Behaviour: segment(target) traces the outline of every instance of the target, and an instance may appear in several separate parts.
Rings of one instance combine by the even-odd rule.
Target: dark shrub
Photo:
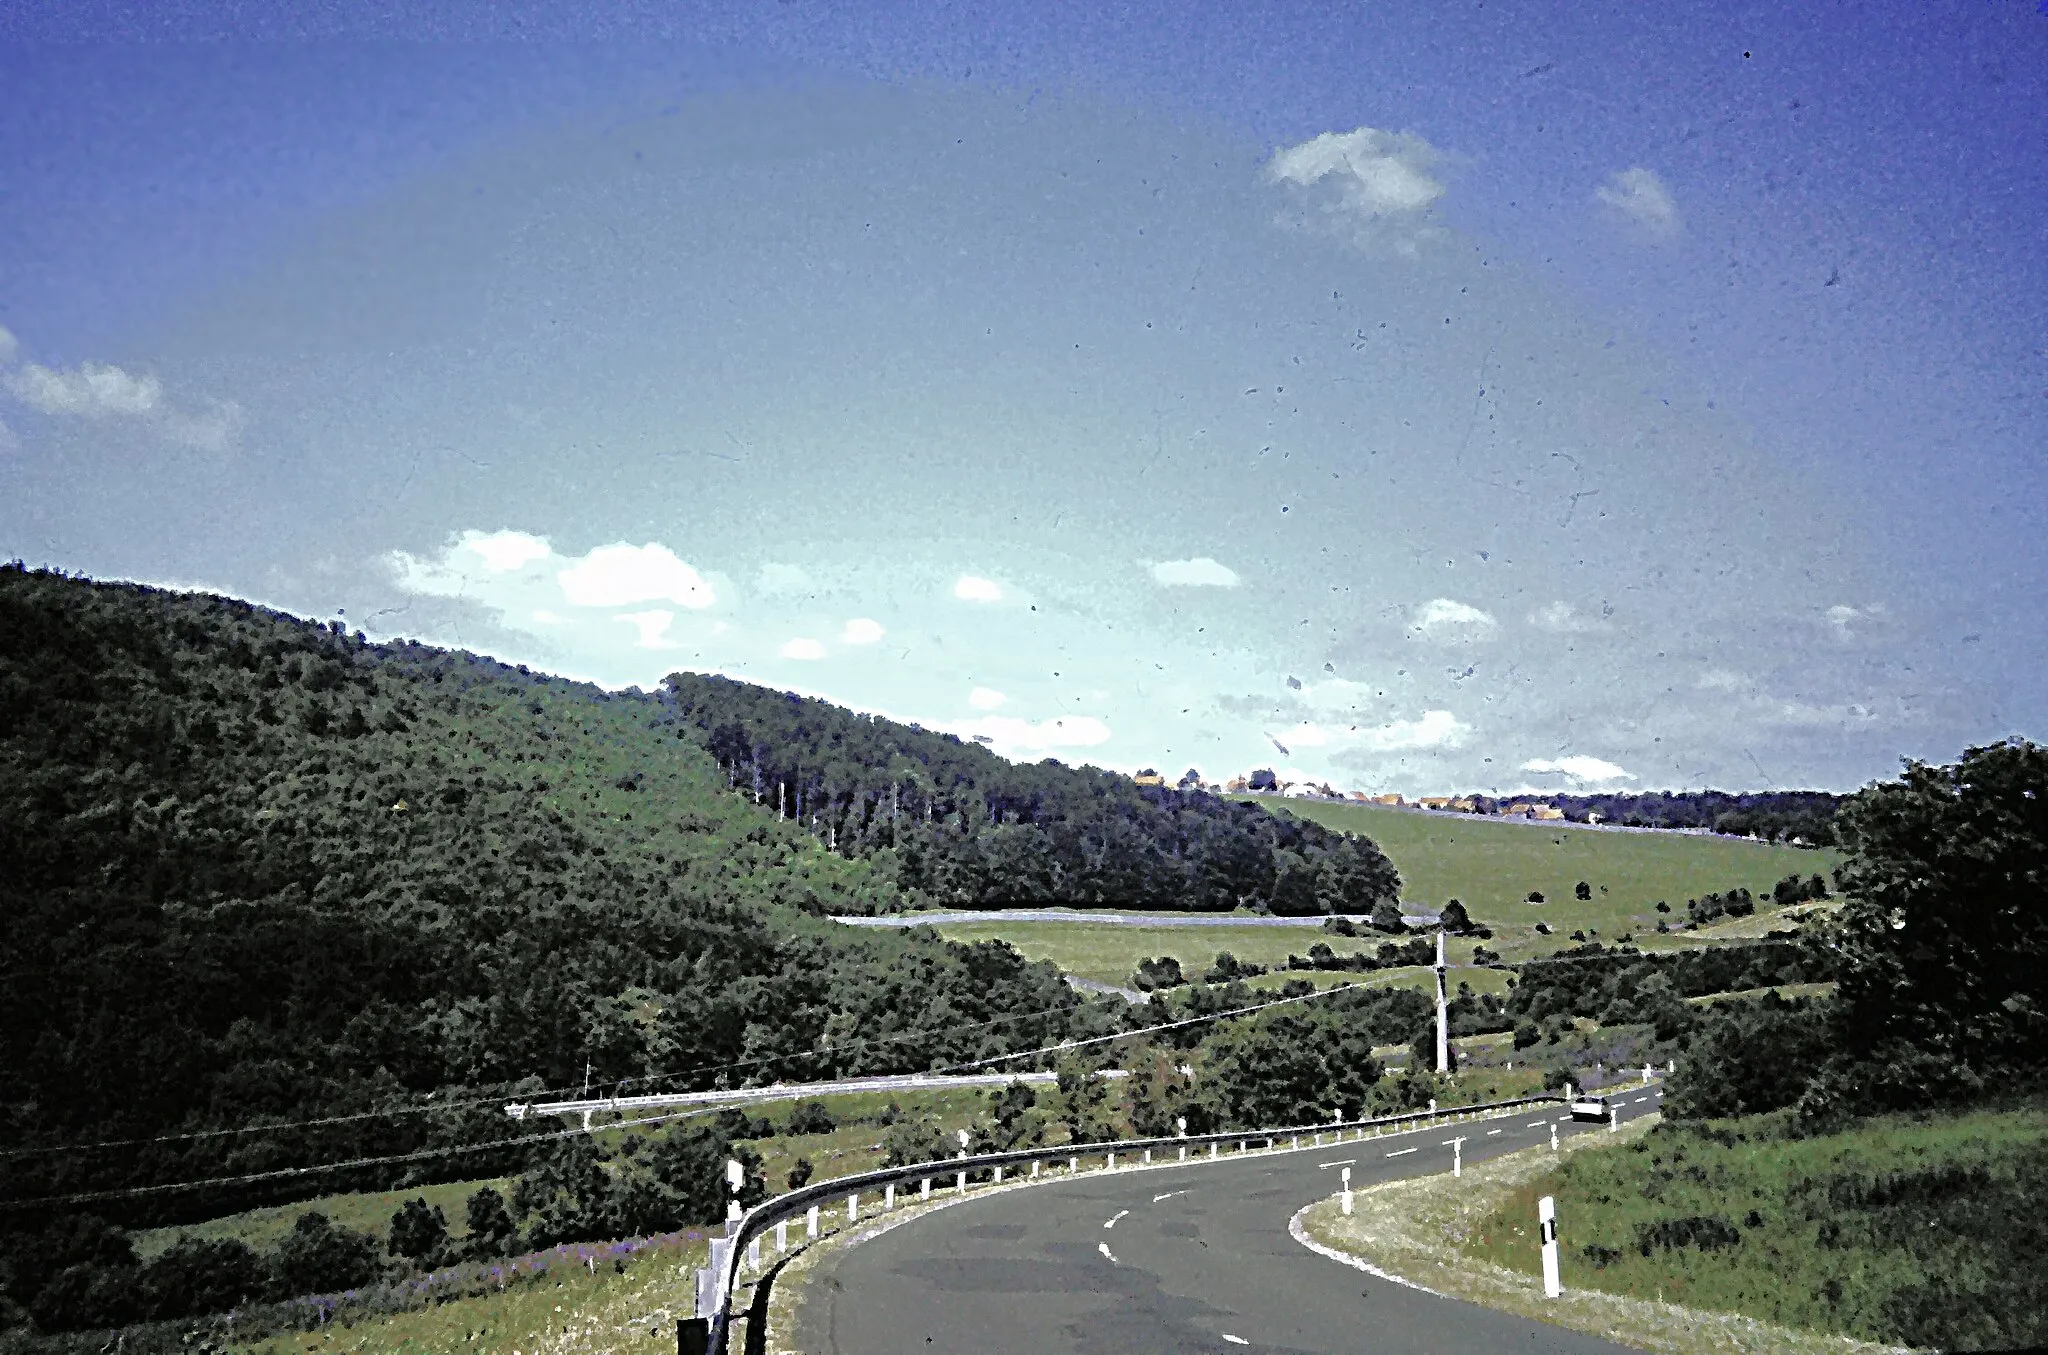
[[[369,1235],[335,1225],[325,1214],[310,1210],[298,1216],[292,1232],[281,1242],[275,1262],[278,1293],[282,1298],[338,1292],[361,1287],[380,1277],[381,1269],[376,1240]]]
[[[272,1278],[262,1259],[241,1240],[187,1238],[180,1241],[142,1267],[139,1286],[149,1318],[172,1319],[229,1310],[265,1294]]]

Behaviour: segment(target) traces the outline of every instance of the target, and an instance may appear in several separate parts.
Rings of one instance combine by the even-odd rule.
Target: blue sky
[[[622,685],[681,668],[722,670],[983,738],[1010,755],[1227,775],[1261,765],[1370,790],[1839,785],[2045,724],[2048,472],[2048,17],[2027,3],[1940,4],[1874,19],[1856,7],[1396,6],[834,7],[795,3],[693,7],[687,31],[651,7],[292,9],[229,24],[206,6],[11,8],[0,28],[0,551],[91,574],[206,587]]]

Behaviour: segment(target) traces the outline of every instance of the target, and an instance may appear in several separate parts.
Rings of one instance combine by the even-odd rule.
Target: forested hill
[[[664,681],[681,728],[701,740],[728,784],[763,806],[800,824],[836,854],[877,859],[903,887],[945,903],[997,908],[1056,904],[1206,910],[1251,906],[1291,915],[1369,911],[1378,900],[1397,898],[1400,878],[1373,842],[1205,793],[1138,785],[1129,778],[1090,767],[1069,768],[1054,760],[1019,766],[962,740],[723,677],[676,673]]]
[[[383,645],[231,600],[74,579],[0,566],[0,1162],[0,1200],[265,1170],[505,1137],[496,1099],[512,1088],[648,1085],[694,1086],[926,1068],[1091,1033],[1120,1018],[1082,1007],[1049,965],[1028,965],[1009,947],[836,927],[813,913],[896,907],[900,892],[873,863],[842,858],[737,796],[658,696],[611,694],[421,645]],[[333,1124],[66,1153],[44,1148],[365,1114]],[[456,1179],[516,1162],[456,1156],[416,1168]],[[378,1177],[311,1176],[290,1189],[309,1194]],[[470,1109],[418,1114],[430,1094]],[[203,1207],[184,1195],[161,1202],[172,1213]]]

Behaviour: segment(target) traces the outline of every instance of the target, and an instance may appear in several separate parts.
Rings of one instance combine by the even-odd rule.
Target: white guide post
[[[752,1269],[758,1270],[762,1264],[760,1240],[758,1236],[750,1239],[746,1257],[747,1265]]]
[[[1152,1151],[1148,1146],[1143,1153],[1143,1162],[1148,1165],[1152,1163]]]
[[[1451,1142],[1454,1149],[1454,1177],[1462,1177],[1462,1144],[1466,1139],[1462,1136],[1454,1138]]]
[[[1070,1174],[1077,1175],[1079,1170],[1078,1163],[1078,1157],[1070,1157]]]
[[[920,1190],[919,1192],[921,1201],[929,1201],[931,1193],[931,1178],[923,1178],[920,1182]]]
[[[1609,1108],[1609,1124],[1610,1132],[1618,1132],[1619,1124],[1619,1116],[1618,1105],[1610,1104]]]
[[[1342,1196],[1341,1205],[1342,1213],[1347,1216],[1351,1215],[1353,1211],[1353,1196],[1351,1186],[1352,1171],[1348,1165],[1342,1169]]]
[[[1539,1202],[1539,1224],[1541,1237],[1543,1278],[1546,1296],[1553,1299],[1561,1296],[1555,1200],[1553,1196],[1544,1196]]]
[[[1031,1179],[1036,1179],[1040,1176],[1041,1163],[1035,1160],[1031,1163],[1030,1172]]]
[[[778,1220],[776,1228],[776,1240],[775,1245],[778,1253],[786,1252],[788,1244],[787,1233],[788,1219]]]
[[[1216,1160],[1219,1156],[1219,1145],[1213,1141],[1210,1145],[1210,1156],[1212,1161]]]
[[[859,1197],[857,1192],[848,1194],[846,1205],[846,1215],[849,1223],[854,1222],[858,1216]]]
[[[820,1227],[820,1207],[812,1204],[806,1212],[806,1236],[809,1240],[818,1238]]]
[[[1558,1151],[1558,1133],[1555,1121],[1550,1124],[1550,1132],[1551,1148],[1553,1152]]]
[[[895,1183],[888,1183],[885,1187],[885,1194],[884,1207],[885,1211],[895,1209]]]
[[[963,1194],[967,1185],[967,1175],[964,1171],[956,1172],[956,1191]]]
[[[1445,953],[1445,934],[1440,926],[1436,935],[1436,956],[1434,969],[1436,984],[1436,1020],[1435,1071],[1439,1074],[1449,1073],[1447,973]]]
[[[1110,1152],[1106,1154],[1105,1171],[1114,1171],[1115,1167],[1115,1152]]]
[[[1004,1169],[1002,1166],[998,1165],[993,1170],[993,1183],[999,1184],[1003,1181]]]

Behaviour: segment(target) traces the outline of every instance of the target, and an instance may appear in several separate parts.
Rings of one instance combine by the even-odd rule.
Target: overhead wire
[[[712,1106],[619,1121],[606,1125],[591,1125],[476,1144],[451,1145],[401,1154],[352,1159],[335,1163],[273,1169],[262,1172],[14,1200],[0,1200],[0,1211],[65,1204],[79,1204],[171,1193],[211,1186],[242,1185],[376,1166],[393,1165],[621,1130],[714,1114],[731,1106]],[[1043,1046],[1036,1049],[950,1065],[943,1071],[982,1067],[1029,1057],[1036,1057],[1257,1012],[1350,991],[1367,989],[1369,985],[1356,982],[1098,1037]],[[786,1095],[791,1089],[760,1088],[764,1094],[774,1089]]]

